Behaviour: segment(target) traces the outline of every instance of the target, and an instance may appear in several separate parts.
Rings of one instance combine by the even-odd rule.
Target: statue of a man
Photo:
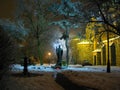
[[[56,48],[57,60],[57,64],[55,65],[60,66],[61,66],[62,62],[63,49],[60,47],[60,44],[58,48]]]

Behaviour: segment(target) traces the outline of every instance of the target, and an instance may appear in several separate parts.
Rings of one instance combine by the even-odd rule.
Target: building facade
[[[72,54],[72,59],[76,61],[77,64],[83,64],[81,63],[85,60],[87,60],[93,65],[106,65],[108,60],[108,55],[107,48],[108,50],[107,44],[107,40],[103,40],[102,43],[103,44],[101,44],[97,42],[87,42],[87,41],[85,42],[81,41],[78,39],[73,39],[71,43],[71,48],[72,46],[71,50]],[[109,56],[110,64],[113,66],[120,66],[120,52],[119,54],[120,50],[120,36],[115,36],[117,37],[111,38],[109,40]]]

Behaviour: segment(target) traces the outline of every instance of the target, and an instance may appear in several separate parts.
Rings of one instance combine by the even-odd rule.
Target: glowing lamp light
[[[49,52],[48,55],[51,56],[51,52]]]
[[[81,42],[77,44],[92,44],[92,42],[83,41]]]

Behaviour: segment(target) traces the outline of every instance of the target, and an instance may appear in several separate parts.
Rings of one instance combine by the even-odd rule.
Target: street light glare
[[[51,56],[51,53],[49,51],[48,55]]]

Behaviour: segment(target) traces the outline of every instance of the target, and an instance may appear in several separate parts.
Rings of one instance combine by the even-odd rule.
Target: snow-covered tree
[[[41,66],[43,63],[42,59],[44,52],[45,47],[46,49],[45,44],[46,42],[47,44],[47,39],[48,37],[46,33],[48,33],[48,21],[50,17],[48,17],[48,11],[47,7],[48,7],[50,2],[47,1],[49,0],[43,0],[45,1],[41,0],[19,0],[18,6],[19,5],[17,16],[16,18],[19,18],[24,19],[26,27],[28,27],[30,32],[29,39],[31,38],[32,39],[31,42],[32,43],[33,43],[32,41],[36,41],[37,43],[37,47],[36,51],[37,51]]]
[[[9,33],[10,36],[14,39],[20,41],[25,40],[25,38],[28,34],[28,29],[26,28],[25,27],[22,21],[19,21],[13,22],[9,20],[0,20],[0,25],[4,30],[5,31],[8,33]]]
[[[61,3],[54,3],[49,9],[52,13],[53,11],[53,15],[56,16],[54,17],[61,16],[63,17],[58,20],[52,22],[52,24],[57,25],[63,29],[64,30],[65,30],[62,37],[60,38],[65,40],[66,50],[66,54],[67,66],[69,63],[69,42],[68,44],[69,40],[69,33],[71,28],[79,28],[80,24],[80,22],[78,22],[75,20],[76,19],[74,18],[79,16],[79,18],[82,17],[83,14],[79,12],[82,10],[78,10],[81,8],[76,8],[82,4],[78,2],[71,2],[71,0],[61,0]]]

